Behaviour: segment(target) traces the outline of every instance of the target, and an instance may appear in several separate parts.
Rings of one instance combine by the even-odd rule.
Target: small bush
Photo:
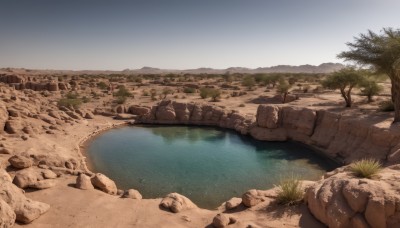
[[[375,175],[380,171],[382,167],[379,161],[372,159],[362,159],[351,164],[350,167],[351,171],[355,176],[363,178],[371,178]]]
[[[118,104],[124,104],[126,102],[127,98],[126,96],[121,96],[117,97],[118,98],[114,101]]]
[[[184,88],[183,92],[186,93],[195,93],[196,91],[196,89],[195,88],[191,88],[187,87],[185,88]]]
[[[99,82],[98,84],[97,82],[97,87],[103,90],[107,89],[108,87],[108,85],[104,82]]]
[[[391,112],[395,110],[394,107],[394,105],[392,101],[390,100],[388,101],[384,101],[379,104],[379,110],[385,112]]]
[[[63,98],[58,101],[58,106],[63,107],[72,107],[76,109],[80,107],[82,103],[83,103],[81,99],[78,98],[76,99]]]
[[[285,179],[281,180],[278,186],[278,194],[276,199],[279,204],[288,205],[294,205],[299,203],[302,201],[304,193],[301,183],[298,179],[294,177],[292,177]]]

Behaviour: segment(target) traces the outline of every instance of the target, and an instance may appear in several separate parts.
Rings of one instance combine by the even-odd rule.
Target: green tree
[[[353,88],[362,84],[364,80],[363,75],[362,77],[362,72],[353,68],[344,68],[339,71],[335,72],[330,76],[323,81],[322,80],[322,84],[325,88],[332,89],[339,89],[341,94],[345,101],[346,105],[346,107],[351,107],[352,105],[352,101],[351,92]]]
[[[362,87],[361,91],[362,95],[367,96],[368,100],[369,103],[373,101],[372,97],[379,94],[383,89],[382,86],[378,85],[377,80],[373,78],[369,78],[365,80],[359,85]]]
[[[209,91],[210,97],[211,97],[213,102],[217,102],[219,99],[221,95],[221,91],[217,89],[212,89]]]
[[[269,76],[268,76],[263,80],[265,80],[265,84],[271,84],[274,89],[275,87],[279,82],[283,80],[283,76],[280,74],[274,74]]]
[[[242,85],[248,88],[248,90],[251,90],[254,86],[256,82],[253,76],[249,75],[245,77],[244,77],[242,81]]]
[[[278,93],[280,93],[284,96],[283,97],[282,103],[285,103],[286,102],[286,98],[288,94],[291,87],[291,85],[285,80],[280,80],[279,84],[277,88]]]
[[[351,50],[340,53],[337,57],[350,61],[354,61],[359,64],[366,65],[372,65],[379,72],[385,73],[389,76],[392,85],[391,89],[392,95],[392,99],[395,109],[395,113],[394,122],[400,122],[400,29],[395,30],[391,28],[384,28],[380,35],[369,30],[366,34],[362,34],[358,37],[356,37],[353,43],[347,43],[350,49]]]

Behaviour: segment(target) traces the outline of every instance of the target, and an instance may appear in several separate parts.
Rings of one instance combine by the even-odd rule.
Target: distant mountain
[[[317,66],[313,65],[301,65],[297,66],[285,65],[280,65],[269,67],[261,67],[254,69],[247,68],[243,67],[230,67],[226,69],[217,69],[202,67],[203,68],[181,70],[169,69],[163,69],[145,66],[140,69],[125,69],[121,71],[90,70],[82,70],[78,71],[68,70],[35,70],[20,68],[4,68],[0,69],[0,72],[14,72],[24,74],[28,73],[31,74],[166,74],[170,73],[179,74],[224,74],[228,72],[231,73],[246,73],[250,74],[257,73],[330,73],[342,69],[345,65],[338,63],[323,63]]]
[[[223,74],[227,72],[232,73],[330,73],[342,69],[345,65],[338,63],[323,63],[317,66],[313,65],[301,65],[297,66],[285,65],[280,65],[269,67],[261,67],[254,69],[247,68],[241,67],[232,67],[225,69],[201,68],[196,69],[178,70],[163,69],[148,67],[144,67],[140,69],[132,70],[124,70],[125,73],[144,74],[148,73],[149,74],[175,73],[179,73],[204,74]]]

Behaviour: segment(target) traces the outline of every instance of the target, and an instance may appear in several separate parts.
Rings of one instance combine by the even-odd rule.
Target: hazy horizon
[[[347,49],[345,43],[353,40],[353,37],[370,29],[378,33],[383,27],[396,27],[399,20],[397,10],[400,6],[400,2],[395,0],[344,0],[330,1],[324,0],[280,1],[260,0],[246,1],[232,0],[210,1],[171,0],[167,2],[154,0],[142,1],[73,0],[69,1],[41,0],[32,1],[28,0],[12,1],[0,0],[0,27],[2,34],[0,41],[0,68],[8,67],[17,68],[67,70],[110,70],[139,69],[145,66],[163,69],[195,69],[204,67],[218,69],[233,67],[257,68],[279,65],[318,65],[329,62],[342,63],[335,57],[338,53]]]

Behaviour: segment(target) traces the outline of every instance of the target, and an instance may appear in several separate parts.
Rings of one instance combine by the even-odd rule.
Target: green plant
[[[76,99],[63,98],[58,101],[58,106],[63,107],[72,107],[76,109],[80,107],[82,103],[83,103],[81,99],[78,98]]]
[[[393,102],[390,100],[386,101],[384,101],[379,104],[379,110],[385,112],[391,112],[395,110],[395,108]]]
[[[127,98],[126,96],[119,96],[118,98],[117,96],[116,103],[119,104],[124,104],[126,102]]]
[[[249,75],[249,76],[244,77],[242,81],[242,85],[248,88],[248,90],[252,90],[253,86],[257,83],[256,82],[254,77]]]
[[[400,63],[399,59],[400,55],[400,29],[383,28],[380,33],[376,33],[370,30],[366,33],[362,34],[355,38],[354,42],[346,44],[351,50],[340,53],[338,57],[348,61],[352,61],[362,65],[366,65],[373,66],[378,72],[385,73],[391,80],[392,96],[392,100],[394,104],[395,113],[393,122],[400,122],[400,81]]]
[[[353,88],[359,86],[363,83],[365,79],[364,79],[363,75],[365,71],[354,69],[355,68],[347,67],[349,68],[344,68],[334,73],[323,81],[322,83],[323,87],[330,89],[339,89],[341,94],[345,101],[346,105],[346,107],[351,107],[352,105],[352,101],[351,92]]]
[[[209,88],[201,88],[200,91],[200,97],[203,99],[207,99],[205,98],[209,97]]]
[[[195,93],[196,91],[196,89],[195,88],[185,87],[183,91],[185,93]]]
[[[97,87],[103,90],[107,89],[108,87],[108,85],[104,82],[103,81],[98,83],[97,82]]]
[[[378,161],[374,159],[361,159],[361,160],[354,162],[350,165],[351,172],[356,176],[359,177],[365,178],[369,178],[369,179],[376,175],[381,169],[382,167],[379,161]]]
[[[379,94],[383,89],[383,87],[378,85],[376,80],[372,79],[368,79],[361,83],[361,88],[362,86],[361,92],[363,96],[367,96],[368,100],[369,103],[373,101],[372,97]]]
[[[298,178],[297,178],[293,176],[288,178],[283,179],[279,182],[277,194],[277,198],[276,199],[279,204],[288,205],[294,205],[299,203],[303,200],[304,191]]]

